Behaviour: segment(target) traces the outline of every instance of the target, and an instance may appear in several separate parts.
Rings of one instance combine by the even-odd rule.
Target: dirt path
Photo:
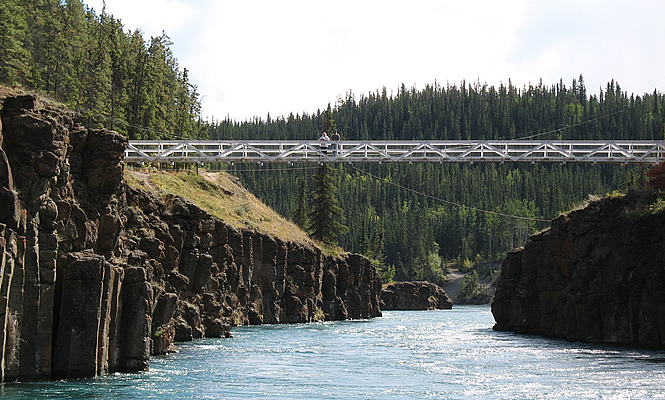
[[[150,176],[148,173],[141,172],[132,170],[128,170],[129,174],[130,173],[138,180],[147,187],[151,189],[154,193],[159,193],[160,191],[158,187],[151,181]]]
[[[453,269],[451,268],[446,276],[447,279],[443,287],[446,292],[450,298],[454,301],[456,300],[460,292],[461,288],[462,280],[465,275],[457,269]]]

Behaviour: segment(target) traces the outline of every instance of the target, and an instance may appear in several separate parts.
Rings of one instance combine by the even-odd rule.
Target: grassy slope
[[[126,169],[125,180],[129,185],[161,195],[166,194],[173,194],[178,195],[195,204],[214,216],[239,229],[252,229],[288,241],[313,245],[316,244],[297,225],[283,217],[257,199],[229,175],[223,172],[214,173],[202,171],[197,174],[193,172],[183,172],[171,173],[155,171],[137,171]]]

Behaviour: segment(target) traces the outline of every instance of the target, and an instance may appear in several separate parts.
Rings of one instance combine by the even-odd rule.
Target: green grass
[[[125,180],[128,185],[144,190],[157,191],[159,195],[171,194],[180,196],[202,208],[207,212],[230,225],[240,229],[252,229],[287,241],[315,245],[322,247],[325,253],[336,255],[342,252],[341,249],[325,248],[313,240],[301,229],[291,221],[283,217],[264,204],[227,174],[222,172],[216,173],[211,173],[203,171],[198,174],[185,172],[169,173],[155,171],[143,172],[127,170],[125,174]]]

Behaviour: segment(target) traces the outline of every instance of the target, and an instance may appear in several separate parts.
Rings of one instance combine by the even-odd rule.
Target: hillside
[[[315,245],[314,241],[296,225],[280,215],[260,201],[242,186],[237,178],[223,172],[210,172],[203,170],[196,172],[164,172],[156,170],[138,170],[127,168],[125,172],[125,181],[132,186],[162,196],[166,194],[178,195],[202,208],[213,216],[238,229],[251,229],[280,239],[284,241],[300,243],[308,245]]]

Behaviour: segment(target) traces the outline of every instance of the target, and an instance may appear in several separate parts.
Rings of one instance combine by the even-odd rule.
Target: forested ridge
[[[134,139],[150,139],[163,137],[166,132],[180,136],[192,136],[198,133],[200,118],[200,102],[197,87],[190,82],[187,68],[181,69],[170,49],[172,43],[166,33],[146,40],[139,29],[129,30],[118,20],[104,10],[99,13],[87,7],[79,0],[2,0],[0,4],[0,82],[8,86],[19,85],[24,88],[38,91],[82,113],[88,125],[111,128]]]
[[[520,138],[597,140],[614,139],[662,139],[665,121],[665,98],[661,92],[630,94],[613,81],[589,94],[581,75],[569,83],[516,85],[509,81],[496,87],[479,82],[433,83],[421,89],[403,86],[359,95],[349,92],[322,110],[308,114],[236,120],[201,120],[198,88],[189,82],[187,69],[181,69],[168,46],[172,45],[166,33],[146,41],[139,30],[126,30],[122,23],[104,10],[98,14],[78,0],[6,0],[0,3],[0,82],[41,91],[85,114],[88,124],[106,126],[134,138],[197,137],[215,139],[316,139],[324,127],[326,112],[330,112],[343,139],[391,140],[516,139]],[[339,236],[339,244],[348,250],[361,252],[381,262],[385,278],[439,280],[447,263],[499,260],[507,251],[522,245],[530,233],[546,227],[548,220],[584,201],[590,195],[644,186],[646,166],[483,164],[443,164],[408,165],[376,164],[333,165],[337,201],[349,232]],[[312,180],[317,168],[309,165],[277,166],[236,165],[228,169],[241,177],[246,187],[283,215],[299,220],[315,189]]]
[[[342,246],[384,261],[384,272],[398,280],[419,279],[439,281],[447,263],[453,261],[459,264],[498,260],[511,250],[524,244],[529,235],[548,226],[548,221],[582,203],[590,196],[645,186],[647,166],[515,164],[444,164],[409,165],[345,164],[337,166],[338,205],[344,210],[349,232],[339,238]],[[597,140],[616,139],[663,139],[665,99],[658,91],[640,96],[630,95],[613,81],[597,94],[587,95],[583,77],[579,76],[568,88],[562,81],[550,87],[540,84],[519,88],[510,83],[497,88],[479,83],[442,86],[435,84],[419,90],[402,86],[396,93],[387,94],[387,89],[357,98],[351,93],[336,102],[332,112],[343,139],[391,140],[514,139],[520,138]],[[302,165],[284,169],[235,166],[247,187],[284,215],[292,216],[297,207],[299,182],[309,182],[314,170]],[[316,114],[245,122],[221,121],[210,124],[211,138],[315,139],[322,128],[323,111]]]

